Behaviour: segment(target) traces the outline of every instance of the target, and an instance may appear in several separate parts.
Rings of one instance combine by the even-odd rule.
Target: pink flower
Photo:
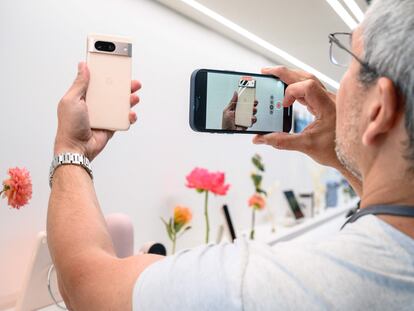
[[[10,178],[3,181],[3,185],[4,187],[0,194],[3,193],[3,197],[7,197],[8,201],[8,205],[14,208],[18,209],[27,204],[32,196],[32,184],[29,172],[24,168],[21,169],[16,167],[17,168],[10,168],[8,171]]]
[[[248,204],[249,206],[260,210],[264,208],[266,203],[265,199],[260,194],[256,193],[249,198]]]
[[[193,188],[200,192],[206,191],[210,191],[217,195],[226,195],[227,192],[230,186],[229,184],[225,184],[225,174],[222,172],[210,172],[206,169],[200,168],[194,168],[190,174],[186,176],[187,184],[186,186],[189,188]]]

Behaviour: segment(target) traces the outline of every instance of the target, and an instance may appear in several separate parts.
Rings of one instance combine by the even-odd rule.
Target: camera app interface
[[[207,78],[207,83],[206,128],[213,130],[261,131],[272,132],[283,131],[283,110],[284,84],[279,80],[267,77],[248,76],[209,72]]]

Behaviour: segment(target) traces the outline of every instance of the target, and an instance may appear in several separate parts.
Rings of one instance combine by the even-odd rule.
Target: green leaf
[[[172,233],[174,232],[173,219],[171,218],[170,217],[169,222],[168,224],[170,229]]]
[[[178,237],[180,237],[186,232],[191,229],[191,226],[189,226],[185,228],[184,229]]]
[[[164,224],[166,228],[167,233],[171,241],[173,240],[173,238],[172,231],[170,226],[171,222],[171,217],[169,223],[167,223],[162,217],[161,219]]]
[[[177,234],[179,232],[184,225],[183,223],[174,223],[174,230]]]
[[[169,226],[167,231],[169,236],[172,241],[174,240],[175,233],[171,227],[170,228]]]
[[[254,184],[255,188],[259,188],[262,181],[262,176],[254,173],[252,173],[251,176],[252,179]]]
[[[260,188],[258,188],[257,187],[256,192],[261,193],[265,195],[267,198],[267,192],[264,190]]]
[[[252,162],[254,165],[259,171],[264,172],[265,170],[265,168],[260,155],[256,154],[252,157]]]

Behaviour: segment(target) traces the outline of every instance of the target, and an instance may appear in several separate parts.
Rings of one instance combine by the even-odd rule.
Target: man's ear
[[[366,146],[373,144],[379,135],[386,133],[392,129],[396,123],[399,112],[399,99],[397,90],[393,82],[388,78],[381,76],[373,87],[374,91],[373,97],[368,104],[367,113],[368,111],[368,117],[367,126],[362,136],[362,143]]]

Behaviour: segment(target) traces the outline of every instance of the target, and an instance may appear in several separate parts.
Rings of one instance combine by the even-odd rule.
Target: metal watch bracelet
[[[53,160],[51,164],[49,176],[49,186],[52,187],[52,182],[54,173],[57,168],[62,165],[75,165],[83,167],[87,172],[90,176],[93,181],[93,176],[92,169],[90,163],[90,162],[87,157],[81,154],[75,153],[67,152],[65,153],[61,153],[55,156],[54,156]]]

